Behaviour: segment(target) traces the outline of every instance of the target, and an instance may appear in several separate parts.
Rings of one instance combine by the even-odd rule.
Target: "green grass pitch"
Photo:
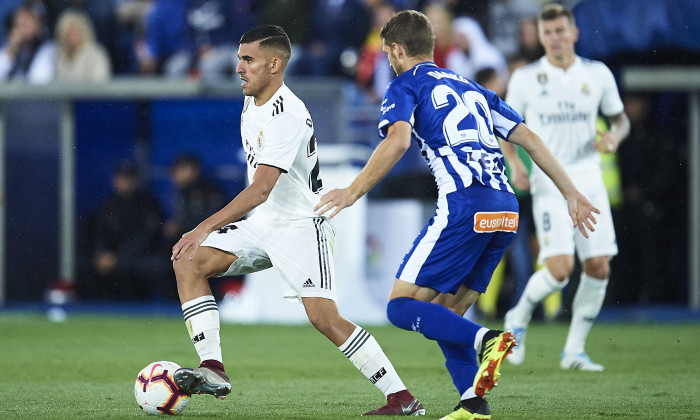
[[[529,331],[527,362],[521,367],[504,364],[500,384],[488,397],[494,419],[700,419],[700,324],[622,324],[602,323],[593,327],[587,349],[592,358],[607,367],[603,373],[571,372],[559,370],[558,359],[566,334],[566,324],[534,324]],[[186,367],[199,362],[181,320],[174,317],[101,316],[71,316],[65,323],[51,323],[44,316],[7,313],[0,314],[0,419],[52,419],[147,418],[134,401],[133,386],[137,372],[152,361],[168,359]],[[309,326],[223,325],[221,334],[225,361],[234,392],[223,402],[210,396],[194,396],[183,416],[189,418],[352,419],[383,404],[383,395],[369,383],[331,343]],[[410,390],[425,404],[428,418],[439,418],[450,412],[458,400],[437,345],[416,334],[389,326],[365,328],[375,335]]]

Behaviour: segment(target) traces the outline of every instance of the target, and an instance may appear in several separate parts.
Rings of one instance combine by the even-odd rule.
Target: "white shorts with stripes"
[[[336,301],[336,291],[333,252],[335,229],[333,221],[322,217],[293,221],[263,221],[253,217],[230,224],[212,232],[201,245],[215,248],[235,254],[239,258],[224,272],[217,276],[239,276],[263,270],[271,267],[277,270],[283,280],[284,297],[292,299],[307,297],[322,297]]]

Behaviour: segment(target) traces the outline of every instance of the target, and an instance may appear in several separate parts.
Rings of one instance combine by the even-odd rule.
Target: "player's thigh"
[[[271,261],[259,242],[259,237],[264,237],[267,233],[264,226],[260,226],[250,219],[246,219],[225,226],[212,232],[200,246],[200,250],[210,250],[212,255],[220,255],[222,263],[215,266],[216,271],[209,276],[239,276],[263,270],[272,267]],[[223,257],[229,255],[234,257]]]
[[[610,257],[617,255],[618,251],[614,226],[607,191],[603,188],[597,188],[590,191],[584,191],[584,193],[589,199],[593,205],[599,209],[601,213],[596,216],[597,222],[595,226],[595,231],[589,232],[589,237],[585,238],[577,229],[574,237],[577,252],[580,260],[584,261],[592,258],[605,256]]]
[[[568,213],[568,209],[567,204],[563,197],[554,194],[548,195],[536,195],[533,199],[533,214],[538,242],[540,248],[538,257],[538,261],[542,263],[549,257],[561,255],[574,255],[575,251],[575,243],[574,239],[575,231],[572,220]]]
[[[478,259],[463,284],[470,289],[479,293],[484,293],[488,286],[496,268],[501,261],[508,247],[515,238],[515,232],[494,232],[489,234],[491,237],[487,245],[481,253]]]
[[[226,270],[237,260],[237,256],[229,252],[214,248],[204,246],[199,248],[193,260],[193,262],[199,272],[204,274],[208,278],[216,275]]]

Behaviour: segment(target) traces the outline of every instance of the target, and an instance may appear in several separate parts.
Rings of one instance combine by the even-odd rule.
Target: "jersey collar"
[[[411,70],[410,70],[413,75],[415,75],[415,73],[419,68],[423,66],[434,67],[439,67],[433,62],[429,61],[425,61],[417,64],[412,67]]]
[[[565,73],[569,73],[580,65],[581,61],[580,57],[576,55],[573,64],[566,70],[559,67],[555,66],[549,62],[546,56],[541,57],[543,67],[548,71],[555,72]]]

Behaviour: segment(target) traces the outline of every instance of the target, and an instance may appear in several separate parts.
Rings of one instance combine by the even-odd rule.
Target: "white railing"
[[[55,101],[61,104],[60,128],[59,221],[60,225],[59,270],[60,277],[69,281],[75,278],[75,157],[74,152],[75,142],[73,105],[76,100],[155,100],[171,98],[242,97],[242,92],[237,82],[209,85],[193,81],[150,78],[119,78],[104,84],[65,84],[31,85],[11,83],[0,84],[0,191],[5,192],[5,133],[6,121],[5,102],[16,100],[42,100]],[[688,93],[689,190],[688,219],[689,307],[700,310],[700,67],[628,67],[623,73],[622,83],[624,91],[679,91]],[[292,80],[287,82],[297,94],[305,99],[318,98],[333,99],[333,106],[335,142],[344,143],[352,140],[346,123],[352,114],[343,95],[343,82],[339,80]],[[5,302],[5,207],[0,205],[0,304]]]

